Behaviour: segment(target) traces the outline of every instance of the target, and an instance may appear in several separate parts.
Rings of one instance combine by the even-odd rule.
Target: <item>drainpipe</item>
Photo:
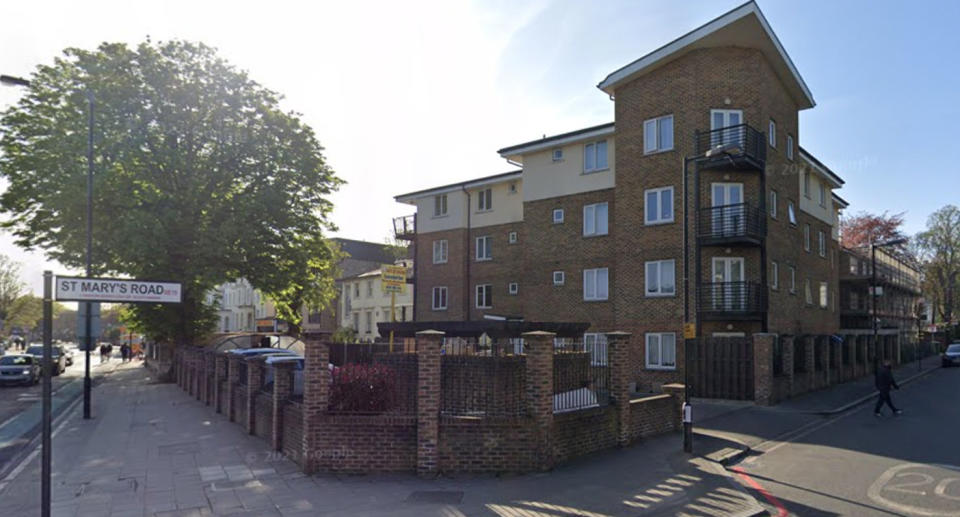
[[[465,257],[464,266],[465,270],[464,279],[464,321],[470,321],[470,291],[469,287],[470,283],[470,245],[471,237],[470,233],[471,223],[471,197],[464,184],[461,188],[466,197],[466,213],[467,217],[465,237]]]

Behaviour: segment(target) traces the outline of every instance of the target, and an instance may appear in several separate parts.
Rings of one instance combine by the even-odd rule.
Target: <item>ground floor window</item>
[[[675,333],[646,333],[646,364],[647,368],[656,369],[675,369],[676,365],[676,340]]]

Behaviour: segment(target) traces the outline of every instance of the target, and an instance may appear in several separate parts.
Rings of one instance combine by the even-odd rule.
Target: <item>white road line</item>
[[[755,449],[761,453],[761,455],[751,456],[744,460],[747,463],[752,463],[764,454],[770,453],[818,430],[841,420],[859,412],[866,406],[861,407],[831,418],[823,422],[817,423],[813,423],[816,425],[807,424],[795,432],[779,440],[771,440],[758,445]],[[768,443],[770,447],[765,447]]]

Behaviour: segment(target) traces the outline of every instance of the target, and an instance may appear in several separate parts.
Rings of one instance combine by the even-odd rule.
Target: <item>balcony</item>
[[[701,208],[698,224],[698,237],[702,246],[725,246],[734,245],[759,246],[766,234],[766,218],[759,207],[755,207],[748,203],[736,204],[705,208]]]
[[[697,131],[695,137],[695,154],[699,156],[711,155],[700,162],[701,169],[727,169],[764,171],[766,158],[767,144],[765,135],[759,131],[746,124],[741,124],[703,132]]]
[[[416,215],[411,215],[394,218],[393,221],[395,238],[398,240],[414,240],[416,235]]]
[[[698,293],[698,304],[700,316],[706,321],[743,320],[761,320],[767,309],[767,291],[765,285],[757,282],[721,282],[719,283],[704,283],[699,286]]]

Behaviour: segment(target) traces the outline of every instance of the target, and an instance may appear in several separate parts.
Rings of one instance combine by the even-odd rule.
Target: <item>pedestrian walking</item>
[[[100,362],[101,364],[105,362],[107,353],[105,344],[101,344],[99,348],[100,356]]]
[[[879,394],[875,407],[875,415],[878,417],[882,416],[881,410],[884,403],[888,405],[895,415],[900,415],[903,411],[895,407],[890,396],[890,392],[891,388],[899,391],[899,386],[893,378],[891,361],[886,359],[876,373],[875,384]]]
[[[125,343],[120,346],[121,361],[126,364],[128,356],[127,346]]]

